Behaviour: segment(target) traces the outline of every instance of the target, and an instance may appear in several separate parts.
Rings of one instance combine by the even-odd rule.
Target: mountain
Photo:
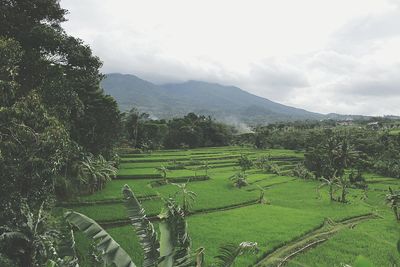
[[[154,117],[161,118],[168,118],[182,116],[190,112],[194,112],[198,114],[210,115],[216,118],[227,122],[264,123],[280,121],[289,121],[311,119],[323,119],[324,115],[280,104],[267,99],[252,94],[234,86],[225,86],[218,84],[199,81],[191,81],[180,83],[157,85],[141,79],[135,75],[115,74],[107,74],[105,79],[103,80],[102,85],[106,93],[112,95],[117,101],[122,111],[126,111],[136,106],[140,111],[148,113]]]

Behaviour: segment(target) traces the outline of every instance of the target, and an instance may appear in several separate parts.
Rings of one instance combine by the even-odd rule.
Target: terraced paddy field
[[[273,149],[269,150],[258,150],[240,147],[222,147],[187,150],[172,150],[158,151],[147,154],[126,154],[122,156],[118,177],[107,184],[103,190],[92,195],[79,197],[67,203],[61,203],[65,209],[72,209],[85,214],[102,224],[132,257],[140,267],[142,261],[141,250],[133,229],[129,224],[121,197],[121,189],[124,184],[128,184],[139,198],[149,217],[157,215],[161,210],[163,203],[161,198],[174,195],[178,189],[175,185],[160,183],[161,177],[154,169],[163,166],[172,168],[167,174],[167,179],[176,183],[188,181],[188,188],[197,194],[196,201],[187,219],[194,248],[205,247],[207,266],[211,265],[220,245],[230,242],[254,241],[258,243],[261,251],[255,255],[246,255],[239,258],[235,266],[341,266],[345,264],[353,264],[356,258],[361,255],[367,258],[376,266],[400,266],[400,258],[395,245],[400,236],[400,226],[395,220],[391,210],[385,203],[385,192],[389,186],[395,189],[400,189],[400,180],[369,173],[365,175],[368,183],[368,189],[366,193],[359,189],[351,189],[348,195],[349,203],[344,204],[329,201],[327,192],[323,190],[321,195],[317,194],[318,181],[303,180],[290,176],[291,169],[303,159],[303,152]],[[270,155],[272,160],[283,170],[280,176],[263,172],[254,168],[247,171],[249,185],[239,189],[234,187],[229,177],[238,172],[239,168],[237,162],[241,154],[245,154],[252,160],[264,155]],[[82,258],[89,262],[87,252],[89,241],[79,234],[77,240]],[[259,204],[260,187],[264,189],[268,204]],[[210,167],[207,171],[198,167],[206,161]]]

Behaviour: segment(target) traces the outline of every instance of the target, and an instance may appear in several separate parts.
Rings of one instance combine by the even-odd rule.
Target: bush
[[[315,175],[307,169],[304,165],[305,164],[299,164],[294,168],[292,170],[292,176],[304,179],[315,179]]]

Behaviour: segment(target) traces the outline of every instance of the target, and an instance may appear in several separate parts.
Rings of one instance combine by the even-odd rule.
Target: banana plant
[[[105,265],[111,265],[113,264],[117,266],[136,267],[136,266],[128,254],[107,232],[99,225],[92,219],[80,213],[73,211],[68,211],[65,215],[65,219],[85,234],[89,239],[93,239],[96,243],[97,248],[101,253],[102,258]]]
[[[175,197],[179,197],[177,196],[180,195],[182,200],[181,200],[183,212],[185,213],[185,215],[189,214],[190,210],[192,207],[196,197],[197,197],[197,194],[194,192],[188,189],[187,185],[189,181],[186,183],[179,184],[175,183],[171,183],[174,185],[178,187],[179,189],[180,190],[175,193]]]
[[[244,172],[239,172],[228,178],[231,180],[232,180],[235,186],[240,189],[240,188],[248,185],[247,176]]]
[[[4,247],[12,249],[12,251],[7,252],[17,259],[20,265],[29,267],[34,266],[40,266],[44,264],[47,259],[51,258],[54,246],[59,236],[59,232],[53,229],[51,229],[47,223],[47,217],[42,204],[36,214],[33,213],[31,208],[27,203],[23,202],[21,208],[21,213],[22,221],[12,226],[0,226],[0,244]]]
[[[160,237],[158,237],[153,225],[147,217],[144,209],[128,185],[125,185],[122,190],[129,219],[138,237],[139,241],[144,253],[143,267],[186,267],[193,266],[200,267],[204,266],[204,248],[200,248],[193,252],[191,249],[191,241],[188,231],[188,227],[185,218],[185,212],[177,202],[172,198],[166,198],[164,211],[158,217],[159,221]],[[126,251],[99,225],[95,221],[84,215],[74,211],[66,212],[66,220],[83,232],[87,237],[96,241],[97,248],[101,253],[102,258],[105,264],[113,264],[118,267],[134,267],[136,266]],[[216,266],[231,266],[237,257],[251,251],[256,251],[256,243],[248,242],[243,242],[238,246],[227,245],[224,249],[221,249],[221,255],[217,256],[218,261]]]
[[[168,184],[167,174],[169,171],[169,169],[162,165],[163,166],[157,167],[156,166],[155,171],[159,173],[161,176],[162,174],[162,177],[166,184],[167,182]]]
[[[237,257],[242,255],[245,254],[254,254],[258,253],[259,249],[257,243],[255,242],[250,242],[246,241],[241,243],[237,245],[233,243],[229,243],[219,248],[219,255],[215,257],[217,261],[215,265],[213,266],[220,267],[228,267],[233,266],[235,261]]]

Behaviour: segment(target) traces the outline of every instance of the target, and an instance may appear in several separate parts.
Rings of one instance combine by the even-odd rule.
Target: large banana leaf
[[[125,200],[125,205],[127,209],[128,217],[129,217],[138,237],[142,247],[144,251],[144,256],[143,267],[152,267],[157,266],[160,255],[160,245],[157,239],[157,236],[153,225],[147,218],[144,210],[140,203],[137,199],[128,185],[125,185],[122,190]]]
[[[161,220],[160,224],[161,240],[161,252],[162,260],[159,266],[166,267],[171,267],[169,266],[180,267],[193,266],[193,256],[191,253],[191,240],[188,234],[187,225],[184,215],[184,211],[171,199],[166,200],[166,212],[160,216]]]
[[[85,234],[89,238],[94,239],[97,243],[97,249],[102,252],[102,257],[106,265],[110,265],[114,264],[118,267],[136,267],[130,257],[112,237],[100,226],[96,222],[90,218],[78,212],[70,211],[65,214],[65,217],[68,222],[75,226]]]
[[[258,248],[257,243],[251,242],[243,242],[238,245],[230,243],[227,244],[219,248],[219,255],[215,257],[217,259],[217,263],[216,266],[221,267],[228,267],[233,266],[234,263],[237,257],[246,253],[256,253],[258,252]]]

